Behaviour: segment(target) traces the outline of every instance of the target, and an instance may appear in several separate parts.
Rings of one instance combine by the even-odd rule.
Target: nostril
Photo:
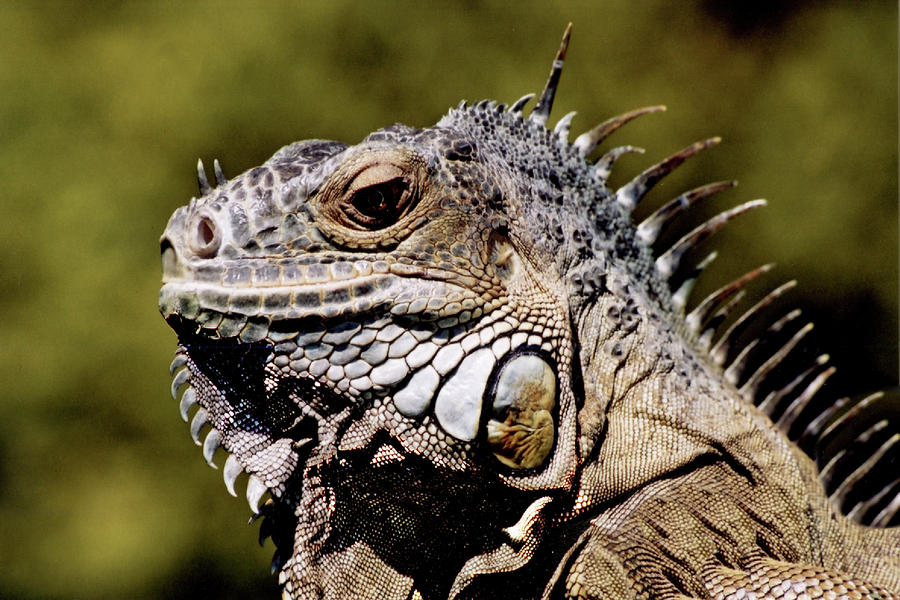
[[[199,221],[197,235],[201,244],[207,246],[213,242],[215,237],[214,226],[209,219],[204,218]]]
[[[220,238],[217,227],[213,219],[205,215],[200,215],[194,220],[191,232],[191,248],[199,257],[208,258],[215,256],[220,244]]]

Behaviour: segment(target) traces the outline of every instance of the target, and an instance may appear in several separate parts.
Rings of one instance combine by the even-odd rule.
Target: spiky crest
[[[578,137],[572,145],[581,154],[586,157],[604,140],[618,129],[629,122],[638,117],[647,114],[665,111],[667,107],[660,105],[641,108],[630,111],[609,119],[598,125],[592,129]]]
[[[732,322],[713,344],[716,332],[743,297],[745,285],[772,267],[765,265],[728,284],[703,300],[684,318],[687,331],[695,337],[698,347],[708,353],[711,363],[722,369],[723,377],[735,385],[741,380],[763,343],[781,332],[801,314],[799,310],[791,311],[771,325],[766,334],[747,343],[732,361],[728,362],[730,350],[762,312],[796,284],[793,280],[776,287]],[[824,354],[787,384],[761,399],[757,397],[763,382],[813,328],[809,323],[795,331],[788,340],[762,360],[740,386],[739,391],[746,400],[757,404],[772,418],[778,428],[788,434],[800,416],[811,404],[811,400],[835,371]],[[687,253],[738,215],[767,204],[764,200],[755,200],[722,212],[689,232],[655,258],[657,273],[662,279],[671,280]],[[710,138],[687,147],[644,171],[615,192],[615,200],[629,213],[652,187],[691,156],[719,142],[719,138]],[[694,203],[737,184],[733,181],[722,181],[695,188],[665,204],[636,226],[636,238],[649,246],[656,242],[661,232]],[[795,441],[807,445],[812,438],[823,441],[867,409],[880,395],[876,394],[865,399],[835,419],[850,401],[843,398],[825,406],[809,422]],[[630,111],[609,119],[577,137],[569,147],[586,157],[613,132],[639,116],[665,110],[665,106],[651,106]],[[900,511],[900,484],[899,480],[886,486],[869,499],[858,503],[851,516],[862,522],[864,515],[891,497],[870,523],[884,525]],[[529,120],[546,126],[559,81],[571,31],[571,23],[566,30],[546,85]],[[892,437],[864,460],[830,497],[839,505],[859,481],[879,463],[899,439]],[[672,296],[671,301],[676,314],[683,314],[696,279],[717,255],[713,252],[691,269]],[[625,145],[608,150],[594,164],[595,178],[606,182],[616,160],[627,153],[643,153],[643,149]],[[554,130],[562,144],[566,144],[573,112],[559,120]],[[512,105],[510,113],[519,113],[533,95],[527,95]]]
[[[203,159],[198,159],[197,168],[198,185],[201,196],[205,196],[207,194],[212,191],[213,188],[209,184],[202,160]]]
[[[572,27],[572,23],[569,23],[566,29],[546,84],[537,104],[530,115],[529,120],[538,124],[542,125],[546,124],[550,114],[555,96],[556,91],[561,75],[564,61],[569,42]]]
[[[790,281],[775,288],[734,321],[714,344],[713,338],[743,297],[745,285],[772,268],[768,264],[742,276],[709,295],[685,316],[691,290],[700,273],[710,264],[717,254],[713,251],[691,269],[672,296],[673,315],[684,320],[685,329],[694,339],[695,347],[708,355],[711,364],[722,372],[724,379],[736,387],[753,364],[752,356],[767,338],[782,332],[801,312],[793,310],[770,326],[767,334],[746,344],[729,364],[729,353],[752,322],[797,282]],[[816,357],[814,364],[760,401],[758,397],[763,382],[813,327],[809,323],[795,332],[783,345],[763,359],[737,389],[746,401],[757,404],[787,436],[815,395],[834,372],[825,354]],[[863,456],[846,448],[829,457],[820,474],[834,504],[843,505],[857,484],[900,443],[900,434],[894,434]],[[757,199],[722,212],[687,233],[655,258],[656,273],[663,281],[671,282],[686,254],[734,218],[766,203]],[[623,211],[629,214],[643,197],[663,178],[695,154],[718,143],[720,138],[711,138],[691,145],[650,167],[614,192],[614,198]],[[722,181],[695,188],[669,201],[634,228],[638,241],[651,247],[663,231],[696,202],[735,185],[734,181]],[[666,110],[662,105],[635,109],[607,120],[567,143],[574,112],[565,115],[552,130],[559,144],[586,158],[610,135],[637,117]],[[874,393],[841,414],[850,402],[846,397],[822,408],[795,439],[803,446],[817,439],[822,446],[882,396]],[[885,526],[900,510],[900,478],[880,488],[875,494],[854,504],[849,516],[863,523],[869,514],[881,507],[868,523]],[[527,120],[546,129],[561,74],[571,32],[571,23],[566,29],[543,92]],[[213,427],[201,443],[200,435],[209,418],[205,409],[199,408],[191,419],[190,432],[207,462],[214,467],[213,456],[221,444],[220,433]],[[627,153],[643,153],[642,149],[625,145],[606,151],[593,166],[594,179],[605,183],[616,160]],[[268,489],[257,476],[249,476],[246,497],[256,516],[268,510],[259,504]],[[235,479],[243,471],[239,461],[229,454],[222,471],[228,492],[235,496]],[[853,445],[864,445],[887,427],[887,421],[880,421],[855,438]],[[187,421],[190,409],[198,402],[191,387],[182,396],[179,407],[183,418]],[[469,107],[462,101],[457,110],[504,111],[505,107],[486,100]],[[198,185],[202,196],[213,191],[201,160],[197,163]],[[522,111],[535,94],[527,94],[511,105],[507,112],[522,122]],[[179,371],[173,382],[173,396],[186,384],[186,371]],[[217,159],[213,165],[217,187],[228,182]],[[173,372],[185,367],[185,355],[178,355],[172,365]],[[836,487],[831,485],[838,471],[851,471]],[[285,559],[277,554],[272,565]]]
[[[217,187],[227,183],[227,179],[225,176],[218,159],[214,159],[214,170]]]

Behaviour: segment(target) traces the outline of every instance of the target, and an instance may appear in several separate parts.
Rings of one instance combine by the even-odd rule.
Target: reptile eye
[[[399,178],[355,191],[350,200],[354,212],[349,215],[359,224],[371,228],[379,228],[395,222],[401,214],[407,202],[409,186],[404,180]]]
[[[360,229],[375,230],[384,228],[398,221],[410,207],[413,196],[410,180],[399,166],[389,163],[380,163],[368,167],[356,175],[347,188],[339,204],[341,211],[340,219],[344,225]]]

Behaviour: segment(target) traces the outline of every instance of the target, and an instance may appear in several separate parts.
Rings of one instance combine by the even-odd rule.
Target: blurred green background
[[[897,4],[892,0],[861,2],[700,1],[470,2],[453,3],[247,2],[144,3],[4,2],[0,10],[0,380],[0,598],[212,598],[278,597],[274,580],[266,574],[272,547],[258,548],[246,504],[227,495],[219,474],[206,467],[170,397],[167,369],[176,340],[157,313],[158,238],[171,211],[197,193],[194,163],[220,158],[229,176],[259,164],[285,143],[314,136],[354,143],[376,128],[398,121],[429,126],[460,99],[512,101],[528,91],[540,91],[566,22],[574,21],[573,39],[554,114],[577,110],[576,131],[636,106],[665,103],[668,113],[644,117],[617,134],[612,142],[644,146],[648,155],[622,158],[617,182],[696,139],[722,134],[724,144],[696,158],[645,200],[645,212],[689,186],[736,176],[742,186],[707,202],[709,211],[761,196],[771,203],[707,245],[722,249],[705,289],[772,259],[779,267],[766,280],[771,286],[795,276],[801,283],[790,299],[818,323],[811,344],[828,351],[841,368],[824,393],[859,393],[897,383]]]

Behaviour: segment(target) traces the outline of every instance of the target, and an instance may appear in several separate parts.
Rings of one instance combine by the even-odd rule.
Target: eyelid
[[[310,200],[320,232],[333,242],[348,248],[363,249],[387,248],[395,246],[425,221],[426,207],[421,202],[430,187],[425,159],[414,151],[404,148],[385,149],[364,147],[350,154],[327,179],[319,190]],[[391,198],[390,209],[383,215],[368,214],[354,206],[354,200],[371,191],[384,193]],[[372,189],[387,186],[385,190]]]
[[[354,177],[347,188],[345,193],[352,194],[359,190],[394,180],[403,178],[405,173],[401,168],[394,164],[390,163],[380,163],[366,167]]]

